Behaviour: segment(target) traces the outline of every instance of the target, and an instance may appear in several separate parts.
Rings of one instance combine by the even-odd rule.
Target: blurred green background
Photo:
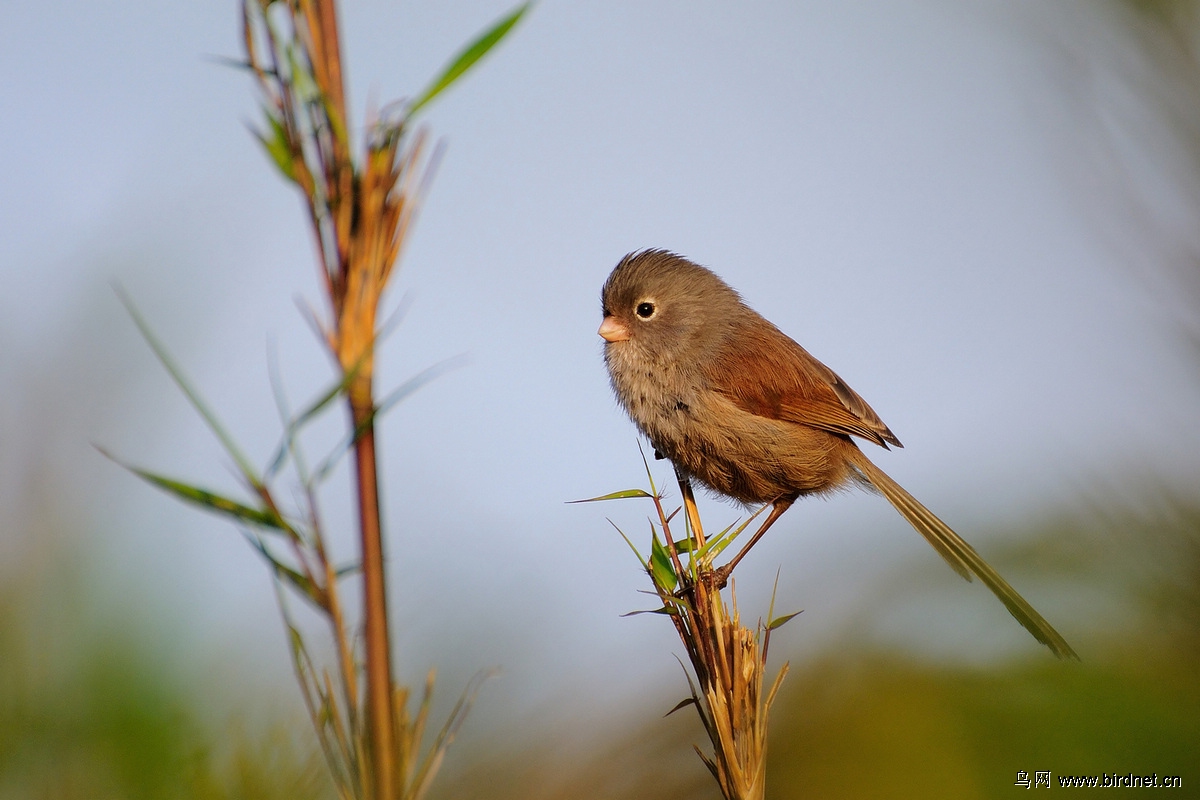
[[[1065,775],[1152,774],[1181,777],[1183,788],[1172,796],[1191,796],[1200,721],[1200,505],[1146,485],[1120,505],[1105,504],[1017,531],[1012,539],[1027,546],[999,560],[1009,572],[1039,571],[1092,597],[1103,625],[1076,646],[1085,654],[1082,664],[1060,664],[1039,653],[980,664],[953,663],[898,647],[870,646],[854,625],[820,650],[796,658],[773,713],[770,797],[1010,797],[1019,770]],[[219,687],[162,651],[170,632],[149,630],[144,616],[108,588],[96,587],[86,565],[62,551],[49,555],[6,584],[0,603],[0,797],[111,798],[299,798],[332,796],[302,712],[288,697],[287,675],[225,675]],[[437,797],[719,797],[689,745],[702,742],[702,732],[690,713],[661,717],[685,689],[680,681],[634,697],[626,710],[562,716],[546,712],[516,716],[513,726],[464,736],[433,796]],[[923,579],[908,575],[892,595],[921,594]],[[775,636],[804,638],[796,622]],[[862,615],[876,614],[880,605],[864,602]],[[873,599],[902,603],[902,595]],[[663,647],[672,642],[664,624]]]

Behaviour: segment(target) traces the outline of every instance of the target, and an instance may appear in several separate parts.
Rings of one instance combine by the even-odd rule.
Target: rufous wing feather
[[[775,327],[764,320],[762,325],[734,327],[718,356],[708,360],[702,366],[709,386],[722,394],[743,410],[756,415],[813,427],[840,434],[861,437],[886,448],[890,444],[902,448],[901,443],[867,403],[835,373]]]

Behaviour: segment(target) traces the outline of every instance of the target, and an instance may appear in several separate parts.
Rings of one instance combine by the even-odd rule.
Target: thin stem
[[[374,794],[377,800],[389,800],[394,797],[394,734],[391,672],[381,519],[378,492],[378,480],[371,394],[371,380],[356,380],[351,395],[353,425],[362,432],[355,444],[355,462],[360,524],[363,580],[367,686],[366,691],[367,718],[372,757]]]
[[[706,542],[693,490],[689,478],[677,468],[676,473],[683,499],[687,517],[695,538],[697,550],[703,547]]]

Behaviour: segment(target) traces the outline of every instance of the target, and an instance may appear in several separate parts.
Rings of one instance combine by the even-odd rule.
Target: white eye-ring
[[[653,299],[645,299],[636,306],[635,313],[640,319],[647,320],[653,317],[656,312],[656,305]]]

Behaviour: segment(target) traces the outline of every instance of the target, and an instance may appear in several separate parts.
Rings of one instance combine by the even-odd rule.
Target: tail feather
[[[1040,614],[963,539],[860,452],[853,460],[854,465],[892,504],[955,570],[969,582],[974,574],[993,592],[1020,624],[1059,658],[1078,660],[1078,656],[1068,643]]]

